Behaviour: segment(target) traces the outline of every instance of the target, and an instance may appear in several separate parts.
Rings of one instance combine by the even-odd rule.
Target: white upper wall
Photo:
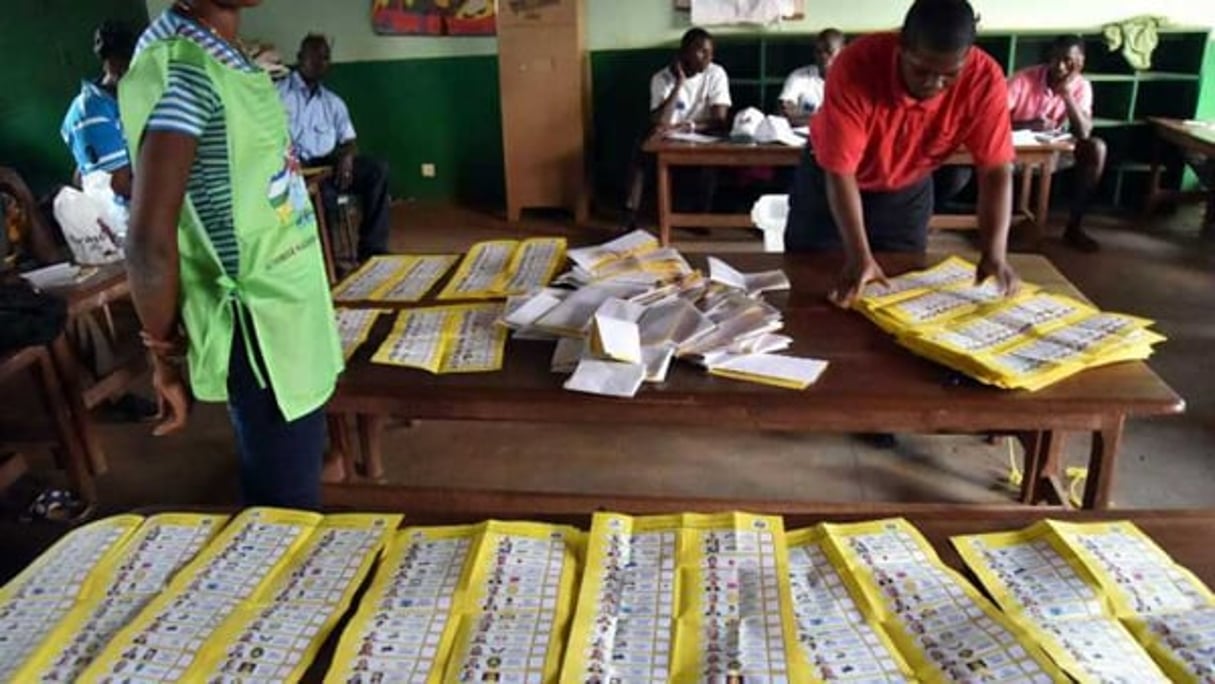
[[[497,50],[494,38],[385,37],[373,34],[370,17],[371,0],[264,0],[260,7],[245,11],[242,35],[273,42],[290,62],[301,38],[311,31],[323,32],[334,40],[334,60],[339,62],[385,60],[492,54]],[[1174,26],[1215,28],[1215,0],[972,0],[982,19],[983,31],[1016,31],[1091,30],[1110,22],[1147,14],[1164,17]],[[671,0],[585,0],[588,4],[588,39],[591,50],[646,47],[675,41],[688,26],[688,14],[673,12]],[[850,33],[898,27],[912,0],[807,0],[807,18],[769,29],[778,32],[805,33],[833,25]],[[171,4],[171,0],[147,0],[150,14],[158,13]]]

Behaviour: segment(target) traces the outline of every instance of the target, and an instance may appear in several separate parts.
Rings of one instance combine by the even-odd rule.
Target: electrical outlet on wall
[[[421,173],[422,177],[428,178],[432,178],[436,177],[436,169],[435,164],[431,163],[422,163],[421,166]]]

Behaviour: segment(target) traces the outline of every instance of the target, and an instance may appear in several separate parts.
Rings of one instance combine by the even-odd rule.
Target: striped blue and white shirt
[[[113,94],[95,82],[84,81],[80,93],[74,98],[61,125],[61,136],[70,149],[79,171],[82,176],[98,171],[113,172],[129,165],[130,161],[120,119],[117,99]]]
[[[187,185],[187,194],[226,272],[233,277],[239,272],[239,252],[234,225],[226,123],[224,106],[207,72],[198,66],[181,62],[170,62],[167,87],[148,119],[145,130],[185,134],[197,139],[198,146]],[[145,30],[137,45],[136,56],[151,44],[171,38],[183,38],[194,42],[227,67],[244,72],[258,72],[258,67],[233,46],[189,18],[170,10],[164,13]]]

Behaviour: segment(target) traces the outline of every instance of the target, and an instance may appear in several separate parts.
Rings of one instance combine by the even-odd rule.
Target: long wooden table
[[[1145,207],[1145,213],[1151,213],[1164,201],[1194,196],[1206,198],[1207,203],[1203,234],[1208,237],[1215,237],[1215,183],[1210,179],[1202,179],[1208,186],[1205,193],[1199,191],[1189,192],[1162,189],[1161,184],[1164,168],[1160,143],[1163,142],[1178,147],[1183,151],[1206,156],[1209,164],[1215,164],[1215,122],[1205,122],[1201,124],[1190,124],[1181,120],[1158,117],[1148,117],[1157,134],[1157,143],[1154,150],[1150,179],[1149,194]]]
[[[1084,504],[1089,509],[1109,506],[1116,459],[1127,418],[1180,413],[1185,402],[1143,363],[1128,363],[1094,369],[1035,393],[1003,391],[968,381],[948,369],[913,355],[856,313],[835,309],[823,297],[839,271],[838,257],[823,255],[740,254],[723,257],[745,272],[784,268],[793,288],[768,299],[784,312],[785,332],[795,340],[790,354],[826,359],[832,364],[817,384],[802,393],[719,378],[682,363],[676,364],[664,385],[647,385],[634,399],[614,399],[563,391],[564,376],[548,371],[553,343],[509,341],[504,368],[496,373],[436,376],[420,371],[373,364],[369,360],[390,329],[393,317],[381,317],[370,337],[350,361],[329,408],[333,413],[361,415],[365,463],[380,463],[379,415],[411,419],[630,424],[707,425],[737,429],[845,433],[882,432],[931,433],[1011,433],[1026,443],[1027,461],[1021,500],[1026,503],[1066,501],[1060,485],[1063,442],[1067,433],[1088,432],[1093,436]],[[1011,258],[1025,280],[1055,292],[1083,296],[1043,257],[1015,255]],[[878,258],[891,276],[933,262],[940,257],[883,255]]]
[[[657,194],[660,234],[663,246],[670,244],[672,227],[703,227],[754,228],[749,214],[703,213],[680,213],[673,210],[673,189],[670,177],[672,166],[717,167],[797,167],[805,148],[774,144],[753,144],[728,142],[698,143],[674,141],[655,135],[645,142],[643,150],[656,156],[658,185]],[[1069,143],[1043,144],[1016,147],[1016,161],[1027,174],[1027,182],[1022,183],[1016,214],[1028,220],[1034,231],[1030,238],[1035,243],[1044,231],[1048,215],[1052,178],[1060,153],[1072,149]],[[936,229],[968,229],[978,226],[974,215],[939,215],[933,217],[929,227]],[[947,165],[973,165],[973,159],[966,150],[960,150],[947,161]],[[1031,184],[1028,179],[1035,171],[1037,175],[1036,203],[1031,209]]]

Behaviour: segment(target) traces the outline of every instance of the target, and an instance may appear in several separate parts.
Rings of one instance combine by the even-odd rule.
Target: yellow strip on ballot
[[[958,574],[943,564],[927,540],[909,523],[901,518],[843,525],[823,524],[823,531],[858,582],[867,604],[867,614],[878,621],[914,671],[917,680],[930,683],[963,681],[1048,683],[1068,681],[1015,622],[1003,615]]]
[[[1052,526],[1109,596],[1115,613],[1140,641],[1169,677],[1176,682],[1210,682],[1215,675],[1215,595],[1191,572],[1180,566],[1133,523],[1121,521],[1080,524],[1052,522]]]
[[[381,309],[347,308],[338,307],[335,311],[339,335],[342,346],[344,359],[348,361],[366,340],[379,316],[386,311]]]
[[[503,311],[503,303],[485,303],[411,309],[400,313],[392,331],[371,359],[375,363],[422,369],[437,374],[487,372],[500,370],[503,364],[506,340],[509,331],[498,323]]]
[[[578,608],[561,681],[569,683],[590,681],[687,682],[743,680],[804,682],[812,681],[800,661],[791,606],[783,532],[780,517],[728,514],[710,515],[687,514],[636,518],[617,514],[595,514]]]
[[[440,255],[383,255],[373,257],[335,287],[333,295],[336,302],[356,302],[365,301],[410,303],[420,301],[459,258],[455,255],[444,254]]]
[[[290,679],[306,667],[342,611],[399,516],[358,515],[325,517],[314,513],[260,507],[242,512],[176,577],[167,588],[114,637],[81,676],[86,682],[112,678],[154,682],[240,678]]]
[[[822,526],[788,533],[789,567],[793,608],[798,628],[799,645],[803,657],[815,676],[822,681],[899,682],[911,680],[914,674],[876,618],[868,610],[864,592]]]
[[[999,606],[1031,635],[1063,670],[1077,682],[1141,682],[1145,684],[1170,681],[1115,615],[1110,598],[1085,565],[1049,522],[1041,521],[1022,531],[953,537],[952,541],[961,556]]]
[[[172,578],[220,531],[228,517],[221,515],[187,514],[169,513],[148,517],[112,558],[94,569],[87,595],[58,625],[45,641],[45,646],[12,677],[13,682],[59,682],[74,681],[113,635],[166,587]]]
[[[117,557],[144,519],[139,515],[121,515],[100,520],[72,531],[42,554],[22,572],[0,589],[0,681],[20,681],[12,677],[25,662],[40,660],[44,653],[41,649],[54,647],[47,639],[82,600],[93,592],[97,569],[106,567]]]
[[[433,684],[440,682],[453,645],[458,618],[457,602],[461,589],[467,587],[471,565],[468,561],[485,524],[455,527],[408,528],[396,533],[383,554],[383,560],[355,615],[344,631],[325,679],[326,684],[370,684],[374,682],[415,682]]]
[[[450,280],[438,296],[438,300],[503,298],[507,296],[525,293],[547,286],[564,260],[566,247],[565,238],[532,238],[521,241],[503,240],[479,242],[471,248]]]

